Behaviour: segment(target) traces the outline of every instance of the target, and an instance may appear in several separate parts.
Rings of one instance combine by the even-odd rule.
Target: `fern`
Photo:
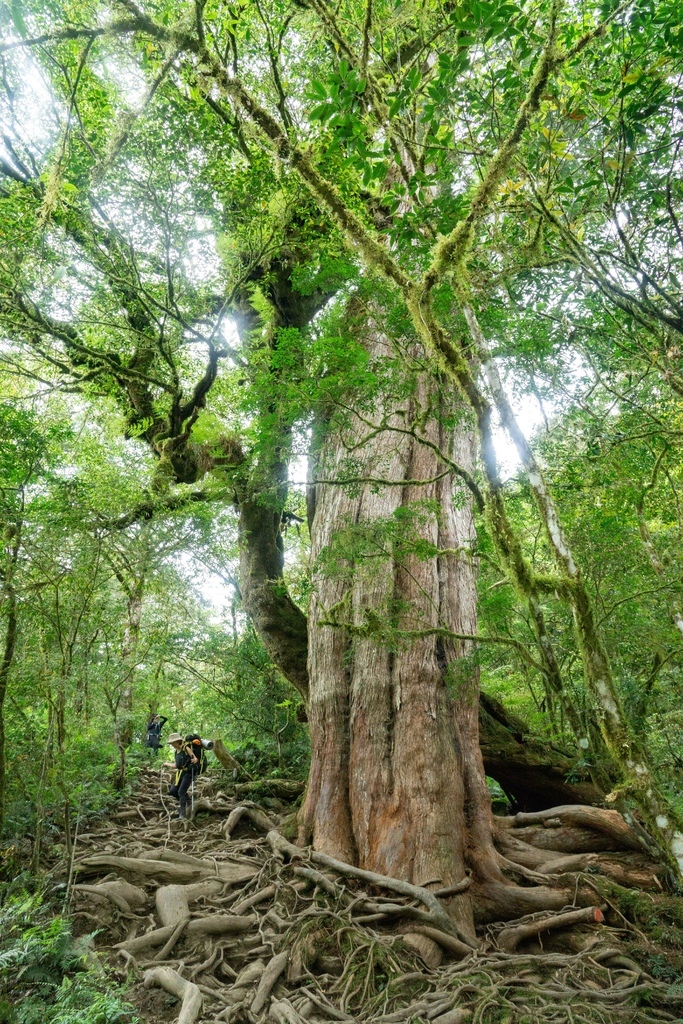
[[[0,1024],[137,1024],[130,1007],[122,999],[118,989],[105,985],[104,992],[102,979],[87,968],[88,944],[92,936],[86,935],[74,940],[69,921],[46,906],[42,894],[21,893],[8,899],[0,908]]]

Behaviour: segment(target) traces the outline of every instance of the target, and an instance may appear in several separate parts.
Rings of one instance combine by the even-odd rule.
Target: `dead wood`
[[[620,848],[631,849],[642,852],[644,848],[639,838],[617,811],[582,805],[565,805],[533,812],[520,812],[514,816],[514,827],[544,823],[558,822],[558,825],[580,826],[605,835],[612,841],[611,849]]]
[[[597,907],[589,907],[543,917],[511,927],[503,929],[497,936],[497,944],[501,950],[514,954],[519,943],[540,933],[554,929],[567,928],[584,923],[601,923],[605,920],[602,910]]]
[[[175,971],[167,967],[156,967],[146,972],[143,983],[147,988],[156,985],[162,988],[182,1001],[180,1014],[177,1019],[177,1024],[193,1024],[202,1011],[203,1001],[202,993],[196,984],[188,981]]]

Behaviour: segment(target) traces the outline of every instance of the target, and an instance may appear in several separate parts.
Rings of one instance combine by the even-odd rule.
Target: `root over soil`
[[[311,1024],[340,1021],[506,1024],[681,1021],[683,1012],[683,958],[671,948],[683,942],[660,871],[616,812],[570,806],[497,820],[496,844],[508,885],[479,883],[473,876],[443,891],[437,881],[418,886],[352,867],[289,842],[282,833],[288,814],[280,798],[265,809],[218,788],[209,777],[198,782],[192,822],[174,820],[163,771],[148,769],[129,805],[78,839],[70,897],[77,932],[95,932],[96,947],[120,976],[127,978],[141,1019],[148,1024],[176,1021],[180,1024]],[[476,938],[459,932],[447,910],[449,900],[467,891],[471,895],[478,924]],[[645,901],[670,948],[665,951],[642,931],[639,901]]]

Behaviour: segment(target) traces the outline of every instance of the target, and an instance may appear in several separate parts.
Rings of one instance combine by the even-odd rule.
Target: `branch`
[[[367,69],[369,53],[369,49],[370,33],[372,25],[372,18],[373,14],[372,7],[372,0],[366,0],[366,9],[363,28],[363,43],[361,61],[363,69],[367,74]]]
[[[162,500],[144,502],[122,515],[111,519],[107,519],[101,516],[97,516],[97,527],[105,530],[124,530],[136,523],[150,520],[161,514],[178,511],[197,503],[204,503],[212,500],[216,496],[205,491],[192,491],[186,494],[170,496]]]
[[[317,478],[312,480],[295,482],[301,486],[314,486],[320,484],[324,484],[341,486],[353,484],[368,483],[389,486],[425,486],[436,482],[451,474],[451,468],[447,469],[432,477],[421,479],[404,478],[392,480],[378,477],[360,476],[335,479]]]
[[[427,638],[432,636],[453,640],[476,643],[490,643],[510,646],[519,652],[525,662],[542,675],[546,674],[544,667],[536,661],[521,642],[513,638],[478,634],[460,633],[444,627],[432,627],[423,630],[389,629],[392,637],[408,640]],[[344,628],[350,635],[366,637],[380,632],[372,618],[362,626],[349,622],[343,622],[333,619],[319,619],[319,625],[336,628]]]
[[[392,257],[387,247],[380,243],[354,212],[346,206],[336,187],[314,167],[308,155],[293,144],[271,115],[249,94],[239,79],[229,77],[226,71],[208,51],[204,50],[200,54],[203,64],[208,65],[211,74],[223,90],[249,117],[260,130],[273,144],[278,156],[291,164],[313,193],[330,211],[341,228],[358,248],[370,265],[375,267],[398,286],[405,296],[410,292],[412,284],[410,279]]]
[[[120,19],[100,28],[66,28],[47,33],[31,38],[0,44],[0,53],[19,48],[29,48],[41,45],[46,43],[72,39],[84,38],[93,40],[98,37],[127,34],[140,30],[139,19]]]
[[[540,105],[541,98],[551,74],[562,62],[555,49],[559,0],[553,0],[548,37],[531,79],[527,94],[519,109],[513,128],[498,148],[488,166],[471,202],[469,212],[438,245],[431,265],[424,276],[422,286],[424,294],[428,294],[440,281],[449,268],[458,265],[463,259],[473,235],[474,229],[487,213],[501,181],[507,171],[527,127]]]
[[[556,51],[557,21],[560,5],[559,0],[554,0],[550,16],[550,23],[547,40],[535,69],[525,98],[520,107],[512,129],[494,154],[474,195],[468,213],[438,245],[431,265],[423,279],[423,289],[426,294],[437,285],[449,268],[456,266],[461,262],[465,255],[476,225],[486,216],[502,179],[507,171],[533,115],[537,112],[550,75],[604,33],[609,22],[629,5],[625,4],[616,9],[594,29],[585,33],[570,50]]]

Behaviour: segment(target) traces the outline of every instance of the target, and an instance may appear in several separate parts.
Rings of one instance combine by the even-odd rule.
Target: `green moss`
[[[279,831],[289,842],[295,842],[298,830],[298,815],[296,812],[291,814],[279,824]]]
[[[668,948],[683,950],[683,901],[680,897],[664,894],[652,894],[633,889],[628,889],[613,883],[600,879],[596,876],[593,880],[593,884],[618,911],[648,937]]]

